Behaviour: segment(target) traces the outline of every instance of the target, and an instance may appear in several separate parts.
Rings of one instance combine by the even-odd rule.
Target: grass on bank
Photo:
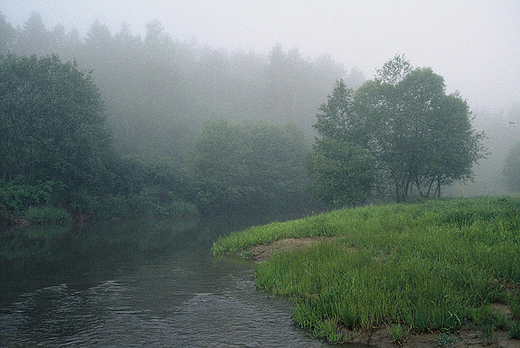
[[[430,201],[414,204],[392,204],[334,211],[330,213],[307,217],[303,219],[254,227],[221,239],[213,245],[213,254],[241,253],[254,244],[267,244],[279,239],[294,237],[337,236],[307,249],[275,253],[268,261],[257,266],[256,279],[258,287],[270,292],[289,297],[295,305],[293,319],[301,326],[309,329],[313,335],[335,342],[347,341],[349,333],[391,325],[397,343],[411,332],[437,332],[441,335],[455,333],[467,322],[482,329],[484,342],[492,342],[495,330],[509,330],[510,337],[520,339],[520,199],[516,197],[483,198]],[[511,315],[500,314],[492,309],[493,302],[509,305]]]

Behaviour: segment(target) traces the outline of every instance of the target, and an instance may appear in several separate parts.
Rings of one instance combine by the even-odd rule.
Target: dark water
[[[292,307],[286,300],[274,297],[255,289],[252,264],[236,260],[214,259],[210,254],[211,245],[218,237],[251,225],[268,222],[267,217],[262,220],[235,218],[222,219],[130,222],[110,222],[91,227],[76,227],[72,229],[51,229],[40,228],[24,230],[24,238],[6,234],[2,244],[9,246],[10,256],[4,256],[1,275],[0,306],[0,347],[328,347],[326,343],[309,337],[306,332],[293,324],[290,317]],[[31,253],[33,245],[38,245],[39,254]]]

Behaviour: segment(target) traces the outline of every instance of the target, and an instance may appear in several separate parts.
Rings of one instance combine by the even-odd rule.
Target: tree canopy
[[[350,148],[355,147],[366,150],[373,162],[371,173],[377,174],[377,185],[362,185],[365,192],[383,187],[392,187],[398,201],[407,200],[414,193],[420,198],[429,196],[440,197],[442,186],[448,185],[458,180],[466,180],[471,178],[473,164],[485,156],[482,144],[483,133],[476,132],[471,125],[472,120],[470,108],[458,93],[446,95],[444,79],[429,68],[414,68],[404,57],[398,55],[386,63],[378,71],[374,79],[366,82],[355,92],[347,88],[342,81],[337,82],[326,104],[321,105],[315,126],[320,136],[314,147],[313,156],[323,154],[325,139],[330,138],[340,141]],[[311,163],[310,172],[315,174],[319,167]],[[317,188],[324,185],[323,179],[318,179]],[[324,189],[318,189],[317,196],[323,196]],[[346,166],[344,170],[353,170]],[[367,196],[357,194],[360,198]],[[352,185],[344,185],[345,189]]]
[[[197,199],[202,205],[201,209],[210,212],[228,212],[245,211],[253,209],[271,210],[278,209],[300,209],[307,179],[304,166],[305,156],[308,151],[307,142],[300,130],[292,125],[278,126],[264,122],[233,124],[222,120],[207,123],[196,142],[192,165],[193,177],[199,184]],[[305,200],[304,205],[309,203]]]
[[[7,182],[21,175],[30,182],[52,180],[71,189],[87,185],[93,187],[100,179],[98,175],[103,164],[103,158],[110,146],[110,135],[105,126],[105,116],[99,93],[89,74],[78,70],[75,63],[62,63],[56,55],[39,58],[35,56],[23,57],[10,54],[0,58],[0,177]]]

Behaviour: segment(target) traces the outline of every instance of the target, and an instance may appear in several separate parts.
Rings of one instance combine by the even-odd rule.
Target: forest
[[[368,82],[356,66],[348,70],[326,54],[315,58],[303,57],[297,48],[287,49],[276,43],[268,53],[228,51],[199,44],[196,39],[185,42],[173,39],[156,19],[147,24],[145,37],[134,36],[126,23],[114,34],[102,22],[94,21],[83,38],[75,28],[68,31],[60,24],[49,30],[38,13],[33,12],[22,27],[15,28],[0,15],[0,222],[15,223],[22,218],[37,222],[113,217],[126,218],[138,215],[169,216],[261,211],[324,209],[328,206],[364,204],[382,200],[408,200],[414,188],[417,198],[440,196],[440,187],[471,179],[473,165],[490,156],[495,147],[501,149],[499,180],[508,190],[519,191],[519,146],[496,137],[491,139],[474,127],[470,109],[459,95],[445,95],[442,77],[425,68],[402,69],[404,85],[382,81],[393,76],[383,73]],[[405,174],[388,167],[396,153],[379,151],[382,147],[395,145],[374,128],[352,128],[354,133],[339,139],[323,128],[325,119],[335,120],[330,107],[339,84],[345,93],[359,96],[346,114],[359,116],[361,95],[365,92],[367,107],[371,96],[385,96],[387,102],[398,95],[388,88],[400,90],[409,83],[403,98],[414,98],[414,88],[421,88],[421,81],[432,82],[439,99],[422,96],[430,101],[452,99],[442,104],[446,115],[458,115],[460,129],[468,136],[459,142],[465,157],[462,161],[452,152],[449,172],[441,168],[442,157],[431,157],[436,167],[418,166],[411,160],[401,166],[416,165]],[[331,176],[316,163],[326,163],[342,170],[344,185],[331,187],[346,199],[327,198],[319,188]],[[348,117],[332,125],[345,134]],[[331,163],[325,152],[335,148],[333,155],[342,159]],[[377,109],[363,111],[367,115],[383,115]],[[435,134],[441,139],[441,124],[435,124]],[[437,149],[447,155],[449,144]],[[352,177],[352,169],[367,168]],[[380,122],[367,116],[365,124]],[[367,138],[367,134],[380,134],[379,138]],[[349,143],[338,148],[337,141]],[[403,58],[397,55],[389,64]],[[508,155],[507,166],[501,161]],[[423,139],[415,137],[416,146]]]

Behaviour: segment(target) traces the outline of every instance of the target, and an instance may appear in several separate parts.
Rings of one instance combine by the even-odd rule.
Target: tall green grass
[[[238,253],[252,245],[289,237],[338,236],[332,240],[324,241],[306,250],[297,250],[277,253],[268,261],[257,266],[256,277],[257,286],[272,293],[288,296],[295,304],[293,318],[300,325],[309,329],[313,335],[337,342],[349,339],[339,328],[370,330],[375,327],[398,324],[414,332],[455,332],[469,320],[483,327],[485,337],[493,337],[493,329],[510,329],[512,338],[518,335],[517,309],[520,284],[520,199],[512,197],[494,198],[482,198],[435,201],[413,204],[393,204],[335,211],[299,220],[254,227],[219,240],[213,247],[214,254]],[[510,303],[513,314],[509,319],[488,309],[493,302]]]

